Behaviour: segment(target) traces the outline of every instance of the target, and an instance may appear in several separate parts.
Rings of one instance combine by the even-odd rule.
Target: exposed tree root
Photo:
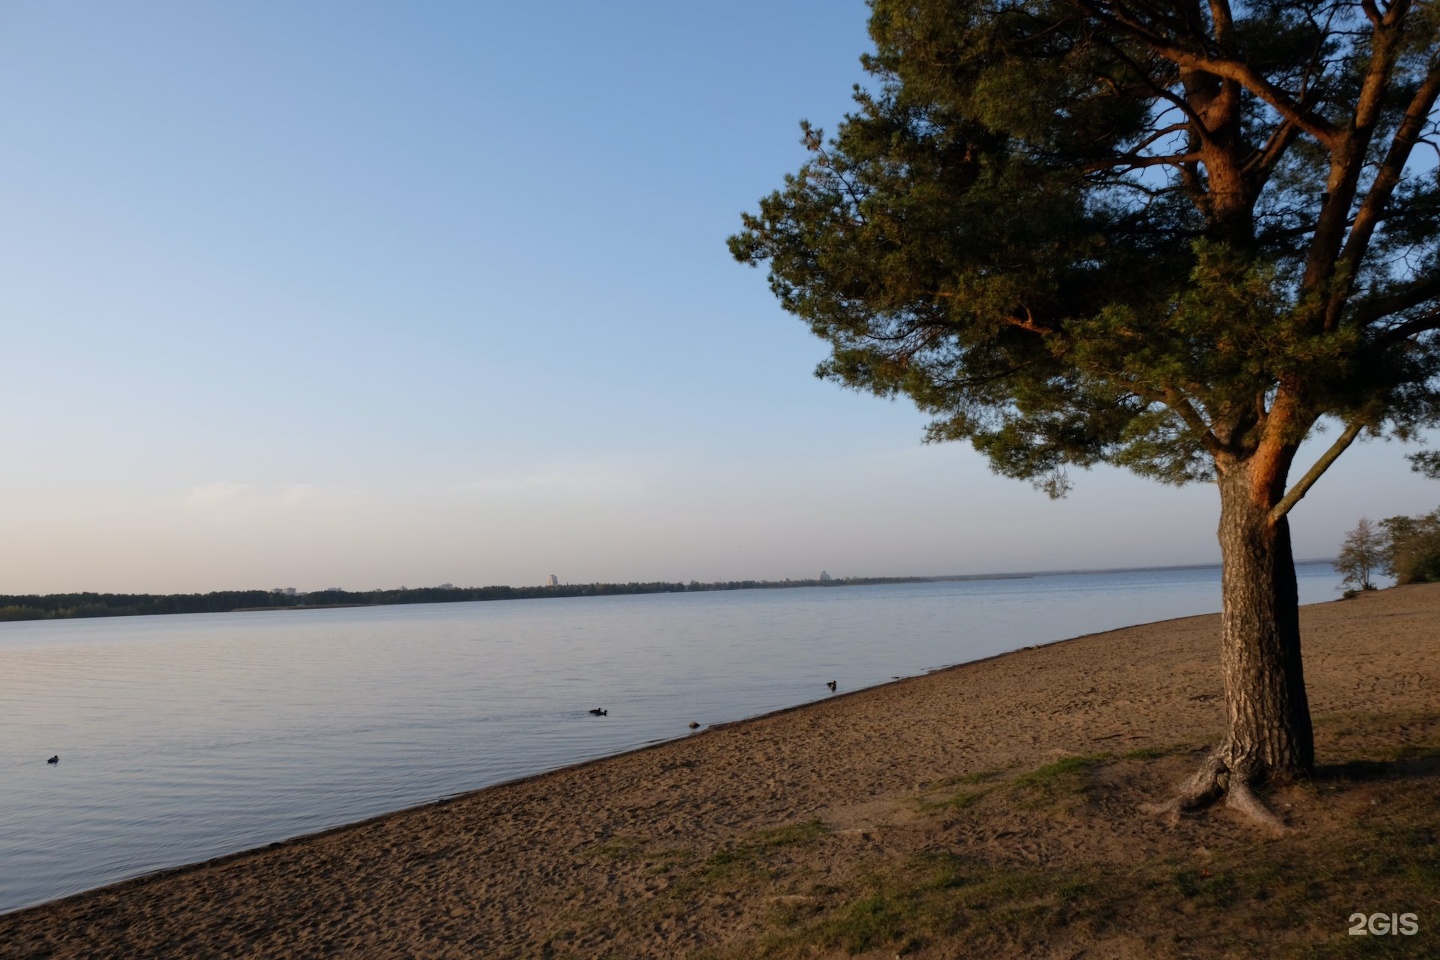
[[[1243,779],[1232,778],[1226,794],[1226,805],[1242,814],[1278,835],[1288,833],[1290,828],[1255,795],[1247,782]]]
[[[1163,803],[1141,805],[1142,812],[1163,817],[1173,824],[1184,814],[1196,813],[1213,805],[1223,797],[1227,806],[1276,834],[1287,833],[1290,828],[1257,797],[1250,786],[1250,777],[1232,770],[1217,750],[1209,755],[1195,775],[1185,782],[1175,797]]]

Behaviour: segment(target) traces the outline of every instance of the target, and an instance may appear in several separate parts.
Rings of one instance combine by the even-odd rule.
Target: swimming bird
[[[689,728],[693,730],[693,729],[697,729],[700,725],[698,722],[692,721],[689,724]]]
[[[596,716],[607,716],[609,711],[604,709],[598,708],[594,708],[590,710],[589,709],[589,713]]]
[[[831,680],[826,684],[829,689],[833,692],[837,689],[837,681]]]
[[[47,764],[58,764],[59,758],[57,754],[48,759]]]

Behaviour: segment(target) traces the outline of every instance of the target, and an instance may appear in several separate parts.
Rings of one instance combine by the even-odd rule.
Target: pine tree
[[[1440,75],[1440,8],[1433,2],[1026,0],[872,0],[870,31],[877,50],[863,61],[875,80],[832,138],[803,125],[810,160],[746,218],[730,249],[741,262],[766,265],[779,301],[832,346],[817,374],[885,397],[905,394],[932,417],[927,440],[968,440],[1000,472],[1063,494],[1072,467],[1111,462],[1168,484],[1212,480],[1218,487],[1223,565],[1222,663],[1227,703],[1225,736],[1172,806],[1193,809],[1220,798],[1277,827],[1250,787],[1309,775],[1314,766],[1313,738],[1304,678],[1288,514],[1324,472],[1361,433],[1407,436],[1440,420],[1440,185],[1415,154],[1417,144],[1435,135]],[[1309,467],[1294,463],[1302,441],[1328,421],[1337,431],[1327,451]]]

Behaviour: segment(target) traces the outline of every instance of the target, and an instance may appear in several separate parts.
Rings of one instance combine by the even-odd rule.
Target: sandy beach
[[[1170,824],[1137,813],[1140,804],[1164,798],[1221,732],[1217,616],[1167,621],[1032,648],[694,734],[656,747],[573,767],[319,834],[111,886],[0,917],[2,957],[424,957],[470,957],[1019,956],[1059,957],[1270,956],[1345,947],[1347,911],[1394,910],[1432,894],[1401,862],[1386,901],[1353,902],[1342,873],[1291,903],[1282,876],[1250,889],[1246,863],[1322,856],[1353,831],[1436,828],[1436,754],[1440,744],[1440,588],[1439,584],[1394,589],[1303,609],[1306,669],[1322,770],[1317,782],[1273,792],[1268,800],[1294,831],[1275,840],[1224,809]],[[953,927],[895,908],[873,936],[839,923],[869,911],[881,917],[888,884],[942,862],[965,878],[911,890],[909,901],[946,903]],[[1216,928],[1217,903],[1231,916],[1274,917],[1268,948],[1246,947],[1243,933]],[[1418,905],[1421,929],[1409,945],[1433,950],[1440,900]],[[1222,867],[1234,876],[1229,902],[1205,892]],[[1006,877],[1032,877],[1033,887],[994,887]],[[1419,858],[1436,843],[1407,840]]]

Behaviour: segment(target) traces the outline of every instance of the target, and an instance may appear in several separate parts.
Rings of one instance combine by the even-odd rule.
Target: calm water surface
[[[841,692],[1038,643],[1143,622],[1215,611],[1219,605],[1218,568],[895,585],[539,600],[0,624],[0,912],[166,867],[201,860],[687,733],[687,724],[729,721],[829,696],[824,681],[837,679]],[[1335,599],[1339,580],[1327,563],[1299,567],[1301,603]]]

